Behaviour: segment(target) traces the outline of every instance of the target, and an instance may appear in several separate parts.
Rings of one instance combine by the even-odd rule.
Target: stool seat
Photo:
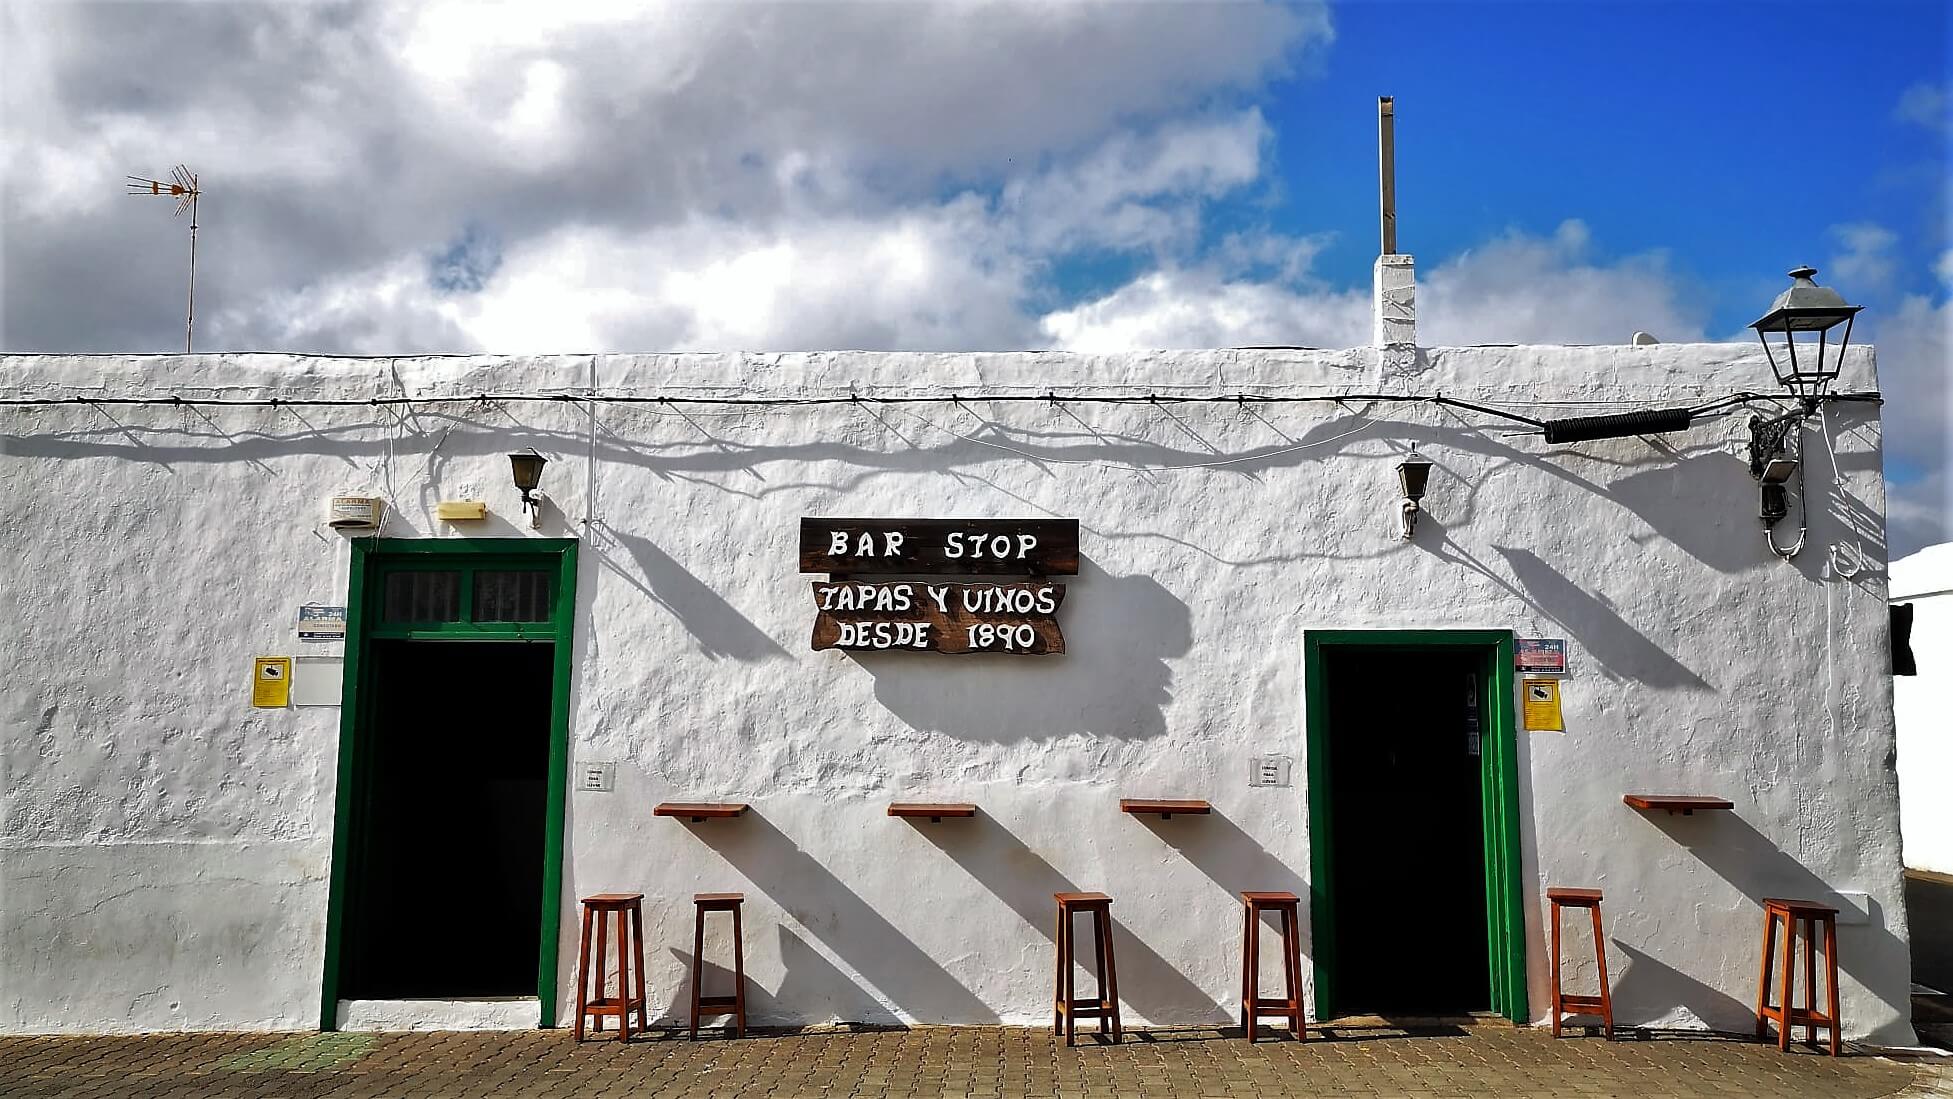
[[[1602,900],[1602,891],[1597,889],[1575,888],[1548,888],[1547,893],[1548,899],[1565,907],[1596,907]]]
[[[642,901],[643,893],[605,893],[582,898],[582,904],[596,908],[610,908],[623,907]]]
[[[1762,901],[1766,908],[1775,908],[1799,914],[1826,915],[1836,916],[1838,908],[1813,901],[1794,899],[1776,898],[1766,898]]]
[[[695,904],[708,910],[728,910],[743,904],[744,893],[726,892],[724,893],[699,893],[694,896]]]
[[[1061,905],[1072,907],[1109,904],[1112,899],[1109,895],[1097,892],[1060,892],[1054,894],[1054,899]]]
[[[1244,891],[1239,894],[1245,903],[1267,905],[1290,904],[1298,904],[1300,899],[1295,893],[1282,891],[1268,892]]]

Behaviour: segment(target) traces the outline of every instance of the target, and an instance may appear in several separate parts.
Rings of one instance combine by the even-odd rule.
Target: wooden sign
[[[1054,614],[1066,595],[1064,585],[1045,583],[935,583],[916,581],[831,581],[811,584],[818,613],[811,642],[814,649],[934,651],[944,653],[996,652],[1019,654],[1056,654],[1065,652],[1065,643]]]
[[[989,520],[801,518],[800,569],[803,573],[856,574],[943,574],[1033,576],[1077,574],[1078,568],[1078,521],[1074,519],[1017,519]]]

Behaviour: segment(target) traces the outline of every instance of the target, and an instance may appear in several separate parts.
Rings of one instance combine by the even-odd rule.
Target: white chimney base
[[[1377,347],[1416,345],[1414,257],[1409,254],[1386,254],[1378,257],[1374,269],[1373,326],[1373,342]]]

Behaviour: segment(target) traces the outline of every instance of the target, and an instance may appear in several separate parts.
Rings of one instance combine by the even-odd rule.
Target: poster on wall
[[[1555,679],[1522,679],[1522,709],[1525,728],[1530,731],[1564,731],[1560,694],[1560,682]]]
[[[1047,655],[1066,652],[1056,615],[1067,589],[1044,578],[1078,572],[1078,524],[1076,520],[993,520],[802,518],[800,534],[800,564],[802,573],[827,572],[830,579],[811,584],[816,612],[812,649]],[[859,578],[892,574],[918,578],[952,574],[1014,578],[974,582]]]
[[[1515,638],[1514,643],[1515,670],[1524,674],[1564,674],[1567,670],[1566,641],[1558,638]]]
[[[283,708],[289,706],[291,657],[256,657],[254,663],[252,706],[260,708]]]

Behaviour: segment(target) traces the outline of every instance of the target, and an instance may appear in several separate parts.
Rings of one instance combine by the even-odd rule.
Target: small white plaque
[[[585,762],[577,764],[577,789],[585,791],[610,792],[614,789],[615,763],[607,761]]]
[[[344,661],[340,656],[298,656],[293,659],[289,703],[295,707],[318,706],[338,706],[342,704]]]
[[[1291,759],[1286,756],[1251,757],[1249,783],[1250,787],[1289,787],[1291,783]]]

